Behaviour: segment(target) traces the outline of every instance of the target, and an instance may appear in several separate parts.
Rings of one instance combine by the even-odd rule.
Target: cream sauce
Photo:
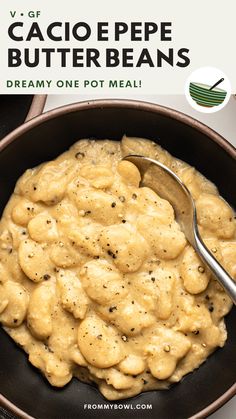
[[[95,381],[105,398],[113,400],[133,396],[145,390],[166,388],[200,366],[215,349],[224,345],[227,335],[223,318],[232,307],[230,300],[188,243],[175,220],[172,206],[148,188],[139,188],[140,176],[137,168],[130,162],[120,161],[121,157],[130,153],[142,154],[157,159],[172,169],[186,184],[195,199],[199,218],[199,229],[206,244],[232,276],[236,279],[236,243],[234,212],[219,195],[216,187],[193,168],[172,156],[155,143],[144,139],[123,137],[122,142],[81,140],[55,160],[28,170],[19,180],[3,214],[0,224],[0,320],[7,333],[28,353],[30,363],[39,368],[53,386],[65,386],[74,375],[84,382]]]

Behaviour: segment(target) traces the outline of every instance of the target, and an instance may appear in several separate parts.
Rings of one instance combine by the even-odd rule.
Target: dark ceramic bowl
[[[156,105],[142,102],[119,100],[102,100],[75,104],[56,109],[36,118],[17,129],[0,143],[0,214],[13,191],[16,180],[28,168],[55,157],[72,145],[77,139],[91,137],[119,140],[125,132],[129,136],[145,137],[156,141],[175,156],[184,160],[195,167],[217,185],[221,194],[232,206],[236,207],[236,190],[233,184],[236,174],[236,150],[224,139],[208,127],[189,117],[176,111]],[[38,371],[29,364],[25,353],[16,346],[3,330],[0,331],[0,390],[2,394],[2,403],[21,417],[25,414],[41,419],[116,418],[126,418],[147,419],[151,418],[170,419],[199,418],[206,417],[236,393],[236,358],[235,354],[236,340],[235,326],[236,322],[236,312],[235,307],[227,317],[228,339],[224,348],[217,350],[199,369],[185,377],[181,383],[174,385],[169,391],[153,391],[144,393],[131,399],[115,402],[108,402],[100,395],[95,386],[84,384],[75,379],[63,389],[56,389],[50,386]],[[102,404],[113,405],[112,410],[106,409],[99,410],[87,409],[84,405]],[[139,405],[152,405],[152,409],[139,410]],[[128,411],[122,407],[127,403],[131,406]]]

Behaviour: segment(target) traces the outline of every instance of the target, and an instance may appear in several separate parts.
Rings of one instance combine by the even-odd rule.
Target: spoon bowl
[[[170,202],[175,212],[176,221],[179,223],[180,227],[188,241],[192,246],[202,260],[210,270],[213,275],[236,305],[236,284],[229,274],[225,270],[219,262],[215,258],[205,245],[200,235],[197,224],[197,213],[195,204],[191,194],[187,187],[175,173],[163,164],[153,159],[139,155],[128,155],[122,159],[132,162],[139,170],[141,175],[141,186],[145,186],[150,188],[162,198]]]

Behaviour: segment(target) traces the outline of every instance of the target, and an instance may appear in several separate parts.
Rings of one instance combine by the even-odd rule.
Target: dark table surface
[[[23,123],[28,113],[31,103],[32,103],[33,95],[0,95],[0,139],[1,139],[17,127]]]

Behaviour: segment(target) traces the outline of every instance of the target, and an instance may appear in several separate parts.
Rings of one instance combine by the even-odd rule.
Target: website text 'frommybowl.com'
[[[95,404],[84,404],[84,410],[131,410],[152,410],[152,404],[147,404],[143,403],[132,405],[134,404],[126,403],[125,404],[119,403],[110,404],[108,403],[101,403],[97,404],[93,403]]]

